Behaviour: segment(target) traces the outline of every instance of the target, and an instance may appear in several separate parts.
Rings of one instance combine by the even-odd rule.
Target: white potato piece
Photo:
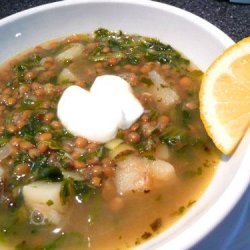
[[[62,204],[60,198],[61,183],[54,183],[44,182],[35,182],[24,186],[22,191],[26,207],[31,211],[39,211],[44,217],[46,219],[51,223],[55,224],[59,224],[61,220],[67,206]],[[50,203],[54,203],[51,206]]]
[[[61,72],[58,77],[58,82],[60,83],[65,81],[74,82],[78,80],[76,76],[72,73],[70,69],[66,68],[64,68]]]
[[[159,144],[156,148],[155,155],[157,159],[161,160],[165,160],[165,161],[169,159],[170,155],[169,149],[167,145],[163,144]]]
[[[80,56],[84,49],[84,45],[79,43],[75,43],[71,44],[70,48],[67,49],[62,52],[55,57],[56,60],[60,62],[62,62],[66,60],[72,60],[77,57]]]
[[[153,86],[150,87],[150,91],[155,100],[162,104],[166,107],[168,107],[172,105],[177,104],[180,100],[179,96],[178,95],[175,90],[169,87],[157,87],[153,85]]]
[[[155,71],[150,71],[148,75],[154,84],[150,87],[150,91],[152,94],[155,100],[164,105],[167,107],[172,105],[178,103],[180,99],[178,95],[174,89],[170,87],[168,83],[167,84],[161,75],[160,75]]]
[[[175,171],[173,166],[169,163],[161,160],[150,160],[146,158],[143,158],[135,156],[128,156],[125,160],[119,162],[116,170],[115,181],[116,188],[118,193],[122,195],[131,192],[142,192],[150,190],[155,188],[161,185],[174,179],[176,175],[175,176]]]
[[[154,84],[155,86],[160,87],[161,85],[165,85],[165,86],[167,85],[165,81],[161,75],[157,72],[154,70],[153,70],[148,73],[148,74],[151,80]]]

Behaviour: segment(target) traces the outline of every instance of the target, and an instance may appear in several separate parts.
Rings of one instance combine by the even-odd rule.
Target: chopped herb
[[[129,55],[127,58],[129,64],[136,65],[140,62],[140,59],[139,58],[135,56]]]
[[[196,200],[193,200],[188,202],[187,207],[188,207],[192,206],[195,202],[196,204]]]
[[[63,150],[63,147],[60,141],[56,140],[51,140],[46,142],[49,148],[53,150]]]
[[[51,200],[48,200],[46,204],[49,206],[53,205],[55,203]]]
[[[158,110],[153,108],[151,108],[149,112],[149,118],[150,120],[154,120],[158,118],[160,114]]]
[[[13,71],[15,72],[16,76],[16,80],[19,82],[25,82],[30,83],[30,81],[29,80],[25,80],[25,74],[27,71],[28,70],[34,67],[39,65],[41,60],[41,57],[38,55],[35,54],[33,55],[27,59],[24,60],[18,64],[14,66]]]
[[[108,151],[108,149],[103,145],[97,150],[96,155],[99,159],[100,159],[104,158]]]
[[[159,229],[162,225],[162,219],[160,218],[156,218],[158,219],[154,219],[156,220],[150,224],[151,229],[155,232],[155,231],[159,230]]]
[[[5,137],[1,137],[0,140],[0,146],[2,146],[6,144],[9,140],[9,138]]]
[[[187,126],[191,119],[190,111],[189,113],[187,110],[183,110],[182,113],[182,121],[184,126]]]
[[[33,143],[35,143],[35,135],[40,132],[48,132],[48,131],[50,128],[46,125],[39,119],[39,115],[34,113],[30,116],[30,117],[27,123],[19,132],[19,136],[24,138],[24,139],[29,141]]]
[[[58,77],[56,76],[52,76],[52,77],[48,79],[48,82],[54,85],[57,85],[58,81]]]
[[[183,214],[186,209],[184,206],[180,206],[182,207],[179,207],[178,212],[179,215]]]
[[[103,144],[97,151],[93,152],[86,152],[79,157],[79,161],[81,161],[85,162],[89,159],[96,158],[101,159],[105,157],[108,152],[108,150]]]
[[[93,192],[94,189],[86,184],[84,181],[74,181],[74,191],[77,198],[77,199],[82,201],[83,202],[87,202],[91,196]]]
[[[64,179],[62,183],[60,193],[60,197],[62,204],[66,204],[66,203],[68,200],[70,196],[72,191],[71,192],[72,187],[71,189],[72,184],[70,179]]]
[[[155,148],[155,142],[150,138],[142,138],[139,143],[135,144],[134,145],[135,148],[139,150],[139,152],[143,153],[147,151],[151,151]],[[148,152],[145,155],[145,156],[148,155]]]
[[[123,48],[122,45],[119,40],[113,37],[109,37],[111,38],[108,40],[108,45],[111,49],[113,51],[117,51],[122,49]]]
[[[160,141],[163,143],[167,144],[169,146],[177,148],[181,148],[187,144],[188,142],[189,137],[186,130],[176,127],[168,127],[160,137]]]
[[[40,102],[33,100],[29,98],[24,98],[21,102],[20,106],[20,110],[32,110],[38,108],[40,104]]]
[[[128,63],[133,65],[137,65],[140,61],[144,59],[151,62],[157,61],[163,64],[170,64],[174,67],[179,68],[190,63],[188,60],[182,57],[180,53],[173,49],[170,45],[166,45],[162,43],[155,39],[142,37],[141,36],[131,39],[125,34],[121,32],[111,32],[106,29],[101,28],[95,31],[95,39],[99,42],[99,46],[93,50],[89,58],[93,61],[107,61],[111,58],[119,58],[121,65]],[[108,45],[111,51],[107,53],[103,52],[103,48]]]
[[[14,135],[6,130],[5,129],[2,133],[2,136],[0,138],[0,146],[2,146],[6,144],[10,139],[10,138]]]
[[[153,81],[152,83],[151,79],[144,77],[141,78],[141,82],[142,82],[148,86],[149,86],[153,85]]]
[[[142,236],[140,237],[145,240],[151,237],[152,235],[152,233],[148,232],[144,232]]]
[[[33,160],[32,159],[31,171],[34,172],[38,169],[40,168],[47,167],[48,167],[48,156],[46,154],[42,154],[39,156]]]
[[[47,180],[53,182],[58,182],[63,180],[63,175],[61,171],[58,167],[51,166],[47,166],[38,169],[37,178],[35,179],[40,180]]]
[[[94,33],[96,38],[99,39],[107,38],[111,36],[112,34],[109,30],[102,28],[97,29]]]
[[[17,156],[15,161],[14,162],[14,166],[15,166],[21,163],[26,163],[31,161],[30,157],[29,157],[28,153],[22,152],[20,152]]]

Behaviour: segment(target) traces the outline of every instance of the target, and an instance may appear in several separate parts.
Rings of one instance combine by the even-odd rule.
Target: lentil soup
[[[17,249],[125,249],[134,247],[164,230],[171,225],[195,203],[209,183],[214,173],[220,155],[206,134],[199,116],[198,94],[202,72],[169,45],[165,45],[156,39],[110,31],[100,28],[92,34],[77,34],[58,40],[47,42],[11,59],[2,65],[0,72],[0,187],[1,194],[0,205],[0,238],[1,244]],[[129,82],[135,96],[144,108],[144,112],[130,128],[117,131],[116,138],[105,143],[97,143],[72,134],[65,129],[57,115],[57,104],[65,89],[73,84],[89,90],[96,77],[107,74],[119,76]]]

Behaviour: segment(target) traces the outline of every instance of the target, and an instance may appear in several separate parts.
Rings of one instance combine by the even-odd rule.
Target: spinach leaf
[[[6,130],[5,129],[2,133],[2,136],[0,138],[0,146],[3,146],[4,145],[9,141],[13,134],[9,132]]]
[[[68,200],[72,192],[72,183],[70,179],[68,178],[66,179],[64,179],[62,183],[60,193],[60,197],[62,204],[66,204],[66,203]]]
[[[40,106],[40,102],[38,101],[33,100],[29,98],[25,98],[21,101],[20,106],[20,110],[33,110],[39,107]]]
[[[90,198],[93,193],[94,189],[91,187],[87,185],[86,184],[84,181],[74,181],[74,191],[77,198],[77,199],[82,201],[83,202],[87,202]]]
[[[25,152],[20,152],[17,156],[15,161],[14,162],[14,166],[15,166],[21,163],[27,163],[31,161],[29,154]]]
[[[58,167],[51,166],[47,166],[45,167],[39,168],[38,171],[36,179],[39,180],[47,180],[53,182],[59,182],[63,180],[63,175],[61,171]]]
[[[108,150],[103,144],[98,150],[94,152],[89,152],[91,153],[87,152],[85,153],[79,157],[79,160],[85,162],[89,159],[91,159],[97,157],[98,159],[102,159],[103,158],[107,155]]]
[[[38,118],[38,114],[34,113],[30,116],[30,117],[27,123],[19,132],[19,136],[24,138],[29,141],[33,143],[35,143],[35,135],[40,132],[47,132],[51,129],[46,125],[39,119]]]
[[[108,30],[103,28],[101,28],[97,29],[94,33],[96,38],[99,39],[104,39],[110,37],[112,34],[113,33]]]
[[[43,155],[40,155],[35,159],[32,161],[31,170],[33,172],[34,172],[38,169],[44,167],[48,167],[48,161],[47,163],[48,157],[46,154],[41,154]]]
[[[160,137],[160,141],[171,147],[175,147],[175,148],[179,149],[188,144],[189,136],[186,130],[176,127],[168,127]]]
[[[151,62],[159,62],[162,64],[169,64],[178,69],[190,63],[188,60],[182,57],[180,53],[173,49],[170,45],[166,45],[155,39],[142,37],[129,36],[121,32],[110,32],[109,30],[101,28],[95,31],[95,39],[99,42],[99,46],[92,51],[90,55],[89,59],[93,61],[106,61],[112,58],[119,59],[119,65],[128,64],[137,65],[140,61],[145,60]],[[108,46],[110,50],[109,52],[104,52],[102,48]]]
[[[41,60],[41,57],[39,55],[35,54],[22,61],[18,64],[13,67],[13,70],[16,75],[16,80],[19,82],[28,82],[29,84],[29,81],[26,81],[24,77],[26,72],[30,69],[34,67],[39,65]]]

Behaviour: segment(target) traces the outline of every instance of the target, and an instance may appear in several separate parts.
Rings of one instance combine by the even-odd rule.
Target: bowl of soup
[[[0,186],[1,190],[0,217],[0,239],[1,249],[164,249],[188,249],[201,240],[224,219],[237,203],[248,186],[250,172],[249,161],[249,134],[245,136],[236,151],[230,156],[222,155],[209,138],[200,119],[198,93],[203,72],[224,49],[233,44],[232,40],[220,30],[199,17],[174,7],[149,1],[72,1],[53,3],[28,10],[0,20],[1,49],[0,86]]]

